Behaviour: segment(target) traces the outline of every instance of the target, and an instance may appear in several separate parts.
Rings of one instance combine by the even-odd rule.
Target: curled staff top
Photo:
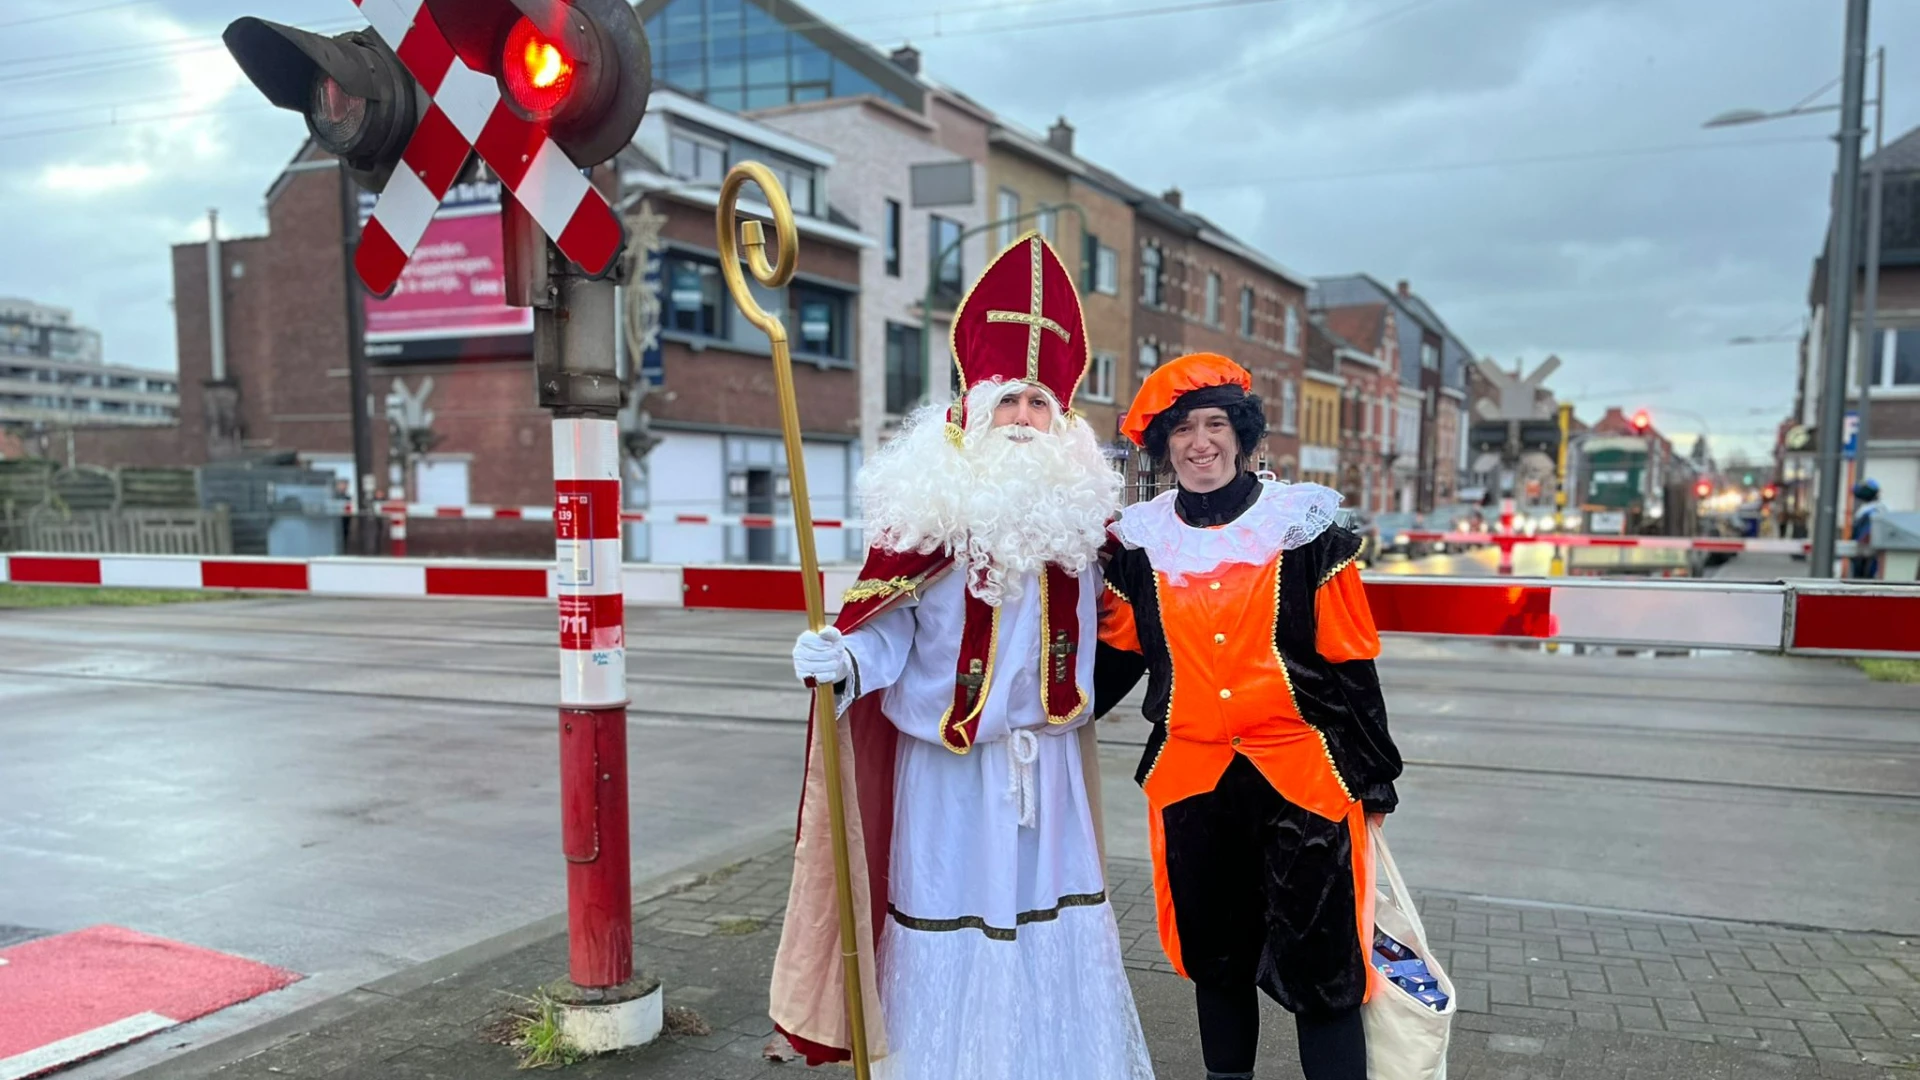
[[[739,266],[743,255],[756,280],[768,288],[781,288],[793,278],[797,264],[798,232],[789,200],[782,186],[767,167],[755,161],[736,163],[724,179],[716,209],[719,264],[733,300],[748,320],[776,341],[785,342],[785,330],[778,316],[761,310],[747,286]],[[750,182],[761,188],[773,218],[778,261],[770,264],[765,257],[764,227],[757,219],[739,223],[737,205],[744,186]]]

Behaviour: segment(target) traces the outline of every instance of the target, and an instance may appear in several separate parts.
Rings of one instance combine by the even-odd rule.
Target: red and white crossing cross
[[[460,59],[422,0],[354,0],[362,13],[432,100],[407,145],[364,230],[354,263],[365,286],[379,296],[390,292],[470,152],[476,151],[566,257],[596,276],[608,270],[624,245],[623,227],[605,199],[549,135],[547,124],[524,117],[503,97],[497,76],[476,70]],[[529,54],[547,64],[545,86],[565,91],[555,82],[570,70],[566,57],[550,44],[541,42],[549,52]]]

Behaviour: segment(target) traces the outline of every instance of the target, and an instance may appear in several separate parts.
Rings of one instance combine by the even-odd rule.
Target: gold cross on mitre
[[[1019,312],[1000,310],[989,310],[986,315],[986,321],[1024,324],[1029,328],[1026,358],[1026,377],[1029,382],[1038,381],[1040,347],[1042,331],[1050,331],[1058,335],[1063,342],[1071,344],[1071,335],[1065,327],[1043,314],[1043,242],[1036,233],[1028,239],[1031,262],[1031,296],[1029,312]]]

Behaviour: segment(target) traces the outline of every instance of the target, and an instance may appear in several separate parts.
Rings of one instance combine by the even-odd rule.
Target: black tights
[[[1258,1044],[1259,1010],[1258,990],[1252,986],[1195,985],[1203,1058],[1210,1075],[1224,1077],[1250,1077],[1254,1068]],[[1295,1015],[1301,1063],[1306,1080],[1366,1080],[1366,1043],[1359,1007],[1328,1013]]]

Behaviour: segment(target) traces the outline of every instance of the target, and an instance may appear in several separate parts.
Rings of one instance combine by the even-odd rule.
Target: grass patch
[[[66,608],[92,606],[139,607],[245,598],[249,594],[208,591],[73,586],[49,586],[0,583],[0,610]]]
[[[715,925],[715,933],[722,936],[742,936],[754,933],[761,929],[762,925],[758,920],[751,918],[736,918],[719,921]]]
[[[1896,659],[1860,659],[1855,662],[1871,679],[1878,681],[1902,683],[1920,683],[1920,660]]]
[[[704,1037],[712,1034],[712,1029],[709,1023],[694,1010],[681,1006],[667,1006],[664,1011],[664,1033],[671,1036],[686,1037]]]
[[[518,1067],[522,1069],[556,1068],[574,1064],[586,1057],[566,1039],[559,1025],[559,1004],[543,991],[530,998],[520,997],[522,1007],[511,1016],[505,1025],[506,1043],[519,1054]]]

